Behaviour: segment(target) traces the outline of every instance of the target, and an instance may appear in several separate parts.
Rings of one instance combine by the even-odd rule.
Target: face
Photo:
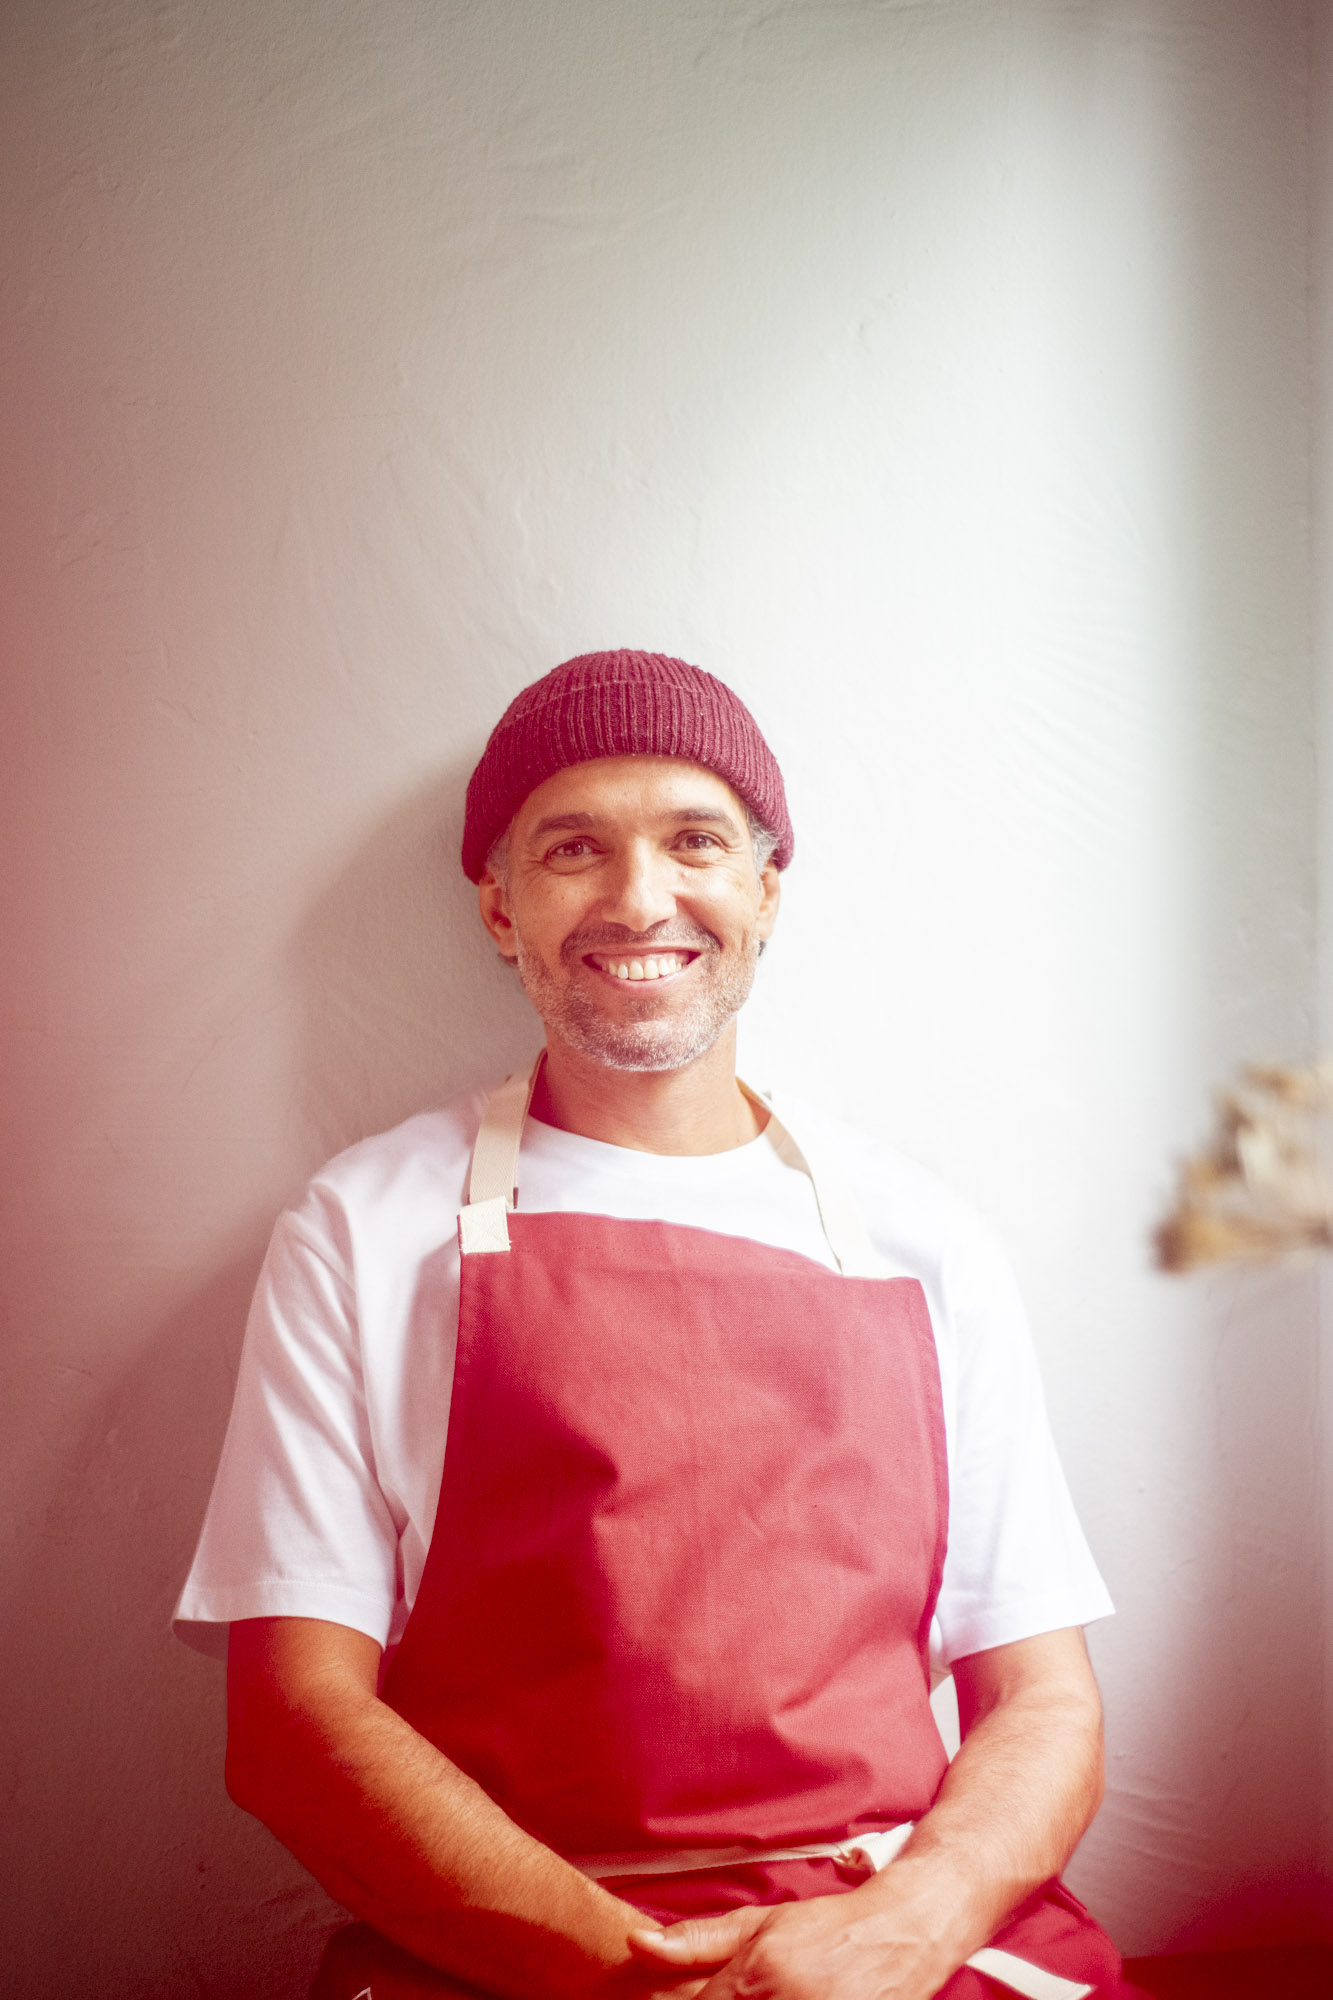
[[[744,806],[722,779],[703,767],[676,758],[634,756],[593,760],[558,772],[530,794],[513,821],[504,881],[487,872],[479,888],[482,914],[503,955],[513,960],[550,1037],[613,1069],[662,1071],[682,1067],[711,1049],[749,994],[761,942],[772,933],[779,900],[778,874],[771,864],[757,874]]]

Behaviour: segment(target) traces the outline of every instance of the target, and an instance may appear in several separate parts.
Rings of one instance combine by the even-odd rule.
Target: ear
[[[517,959],[517,938],[505,885],[488,868],[483,871],[478,887],[479,908],[483,922],[496,942],[501,956],[511,962]]]
[[[760,879],[761,895],[756,929],[759,937],[765,940],[771,937],[775,927],[781,896],[781,878],[775,866],[770,861],[761,872]]]

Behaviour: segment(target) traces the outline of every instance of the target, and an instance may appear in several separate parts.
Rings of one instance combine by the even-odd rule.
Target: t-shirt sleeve
[[[178,1635],[201,1651],[222,1653],[230,1620],[261,1616],[308,1616],[348,1625],[385,1644],[394,1608],[399,1526],[376,1479],[348,1251],[337,1205],[316,1187],[275,1226],[250,1310],[232,1412],[197,1551],[173,1621]]]
[[[1052,1437],[1028,1321],[1007,1258],[988,1230],[979,1225],[963,1251],[946,1266],[944,1286],[955,1368],[948,1549],[936,1618],[945,1661],[1038,1634],[1093,1622],[1114,1609],[1079,1524]]]

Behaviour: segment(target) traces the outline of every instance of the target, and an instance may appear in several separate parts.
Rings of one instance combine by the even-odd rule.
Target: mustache
[[[664,923],[645,933],[634,933],[623,926],[593,925],[583,927],[570,934],[562,944],[561,955],[563,959],[579,958],[591,951],[614,950],[644,952],[679,949],[703,953],[719,950],[716,936],[700,928],[673,928]]]

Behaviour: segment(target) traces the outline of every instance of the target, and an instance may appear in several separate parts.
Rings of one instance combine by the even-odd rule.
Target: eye
[[[688,831],[679,836],[677,845],[683,845],[688,851],[706,851],[710,849],[720,849],[722,844],[715,835],[701,831]]]
[[[584,836],[574,836],[548,850],[546,860],[581,859],[595,851],[591,842]]]

